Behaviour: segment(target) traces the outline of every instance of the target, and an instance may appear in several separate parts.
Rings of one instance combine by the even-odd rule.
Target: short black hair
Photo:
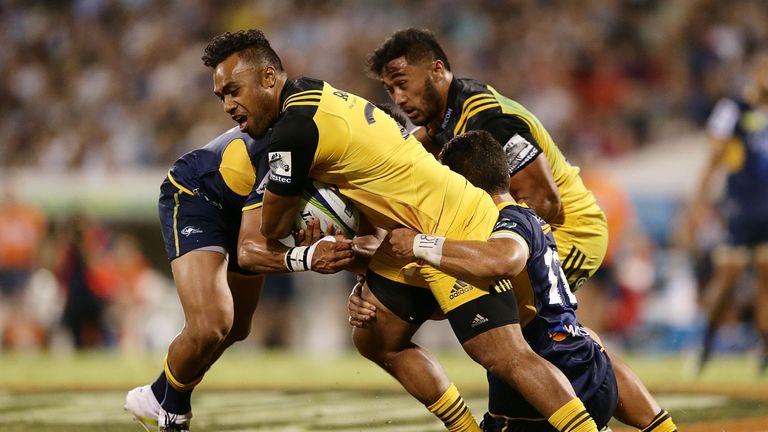
[[[489,132],[481,130],[473,130],[457,136],[452,139],[444,145],[439,155],[441,162],[453,171],[462,175],[475,186],[484,190],[490,194],[498,194],[509,190],[509,173],[506,155],[502,146]]]
[[[408,28],[397,31],[393,34],[378,48],[369,55],[366,66],[369,73],[377,79],[386,65],[392,60],[399,57],[404,56],[409,63],[415,63],[425,59],[430,61],[441,60],[444,64],[446,69],[450,71],[450,66],[446,54],[440,46],[432,32],[426,29]]]
[[[263,62],[273,67],[280,72],[284,71],[281,60],[277,54],[272,48],[262,31],[257,29],[251,29],[249,30],[242,30],[235,32],[226,32],[213,38],[206,47],[202,59],[205,66],[214,68],[234,53],[240,53],[241,57],[254,64],[259,64]]]

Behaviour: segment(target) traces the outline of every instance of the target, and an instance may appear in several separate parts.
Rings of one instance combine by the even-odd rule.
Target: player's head
[[[423,29],[408,28],[396,32],[369,56],[367,64],[368,71],[376,78],[380,79],[392,99],[405,113],[414,125],[426,125],[435,120],[441,115],[451,78],[450,65],[444,52],[431,32]]]
[[[474,130],[456,136],[444,145],[439,155],[441,162],[453,171],[462,175],[475,186],[484,190],[491,195],[501,194],[507,192],[509,187],[509,179],[507,159],[503,147],[489,132],[481,130]]]
[[[256,138],[263,136],[276,120],[279,112],[279,92],[286,75],[279,57],[271,47],[263,32],[253,29],[234,32],[227,32],[213,38],[206,47],[202,59],[204,64],[213,69],[214,93],[222,101],[224,110],[240,125],[241,130]]]

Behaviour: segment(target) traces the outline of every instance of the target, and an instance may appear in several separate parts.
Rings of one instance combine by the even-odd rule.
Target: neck
[[[448,101],[450,86],[453,80],[453,76],[452,72],[445,70],[442,75],[442,79],[436,86],[439,93],[441,107],[439,111],[439,116],[431,121],[426,126],[428,131],[435,132],[439,131],[442,121],[446,114],[448,107]]]
[[[511,202],[516,203],[516,201],[511,195],[508,191],[503,193],[497,194],[492,194],[491,196],[495,204],[498,204],[506,202]]]
[[[281,109],[281,103],[280,103],[282,92],[287,81],[287,74],[283,73],[276,78],[274,97],[274,101],[276,109],[276,113],[275,120],[279,116]]]

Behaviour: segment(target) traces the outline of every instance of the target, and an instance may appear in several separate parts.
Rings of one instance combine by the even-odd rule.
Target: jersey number
[[[548,248],[544,255],[544,259],[548,269],[548,279],[550,284],[549,295],[549,305],[564,305],[562,294],[564,292],[567,297],[569,304],[573,305],[577,304],[577,300],[570,290],[567,280],[560,265],[559,258],[553,249]],[[560,287],[564,288],[561,291]]]

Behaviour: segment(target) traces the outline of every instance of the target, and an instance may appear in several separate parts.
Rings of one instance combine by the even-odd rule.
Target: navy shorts
[[[192,195],[180,190],[166,178],[160,187],[159,210],[159,218],[167,256],[170,261],[191,251],[208,247],[215,247],[222,248],[228,253],[228,271],[249,275],[256,274],[239,267],[237,263],[237,246],[241,217],[241,209],[232,210],[222,209],[196,195]]]
[[[486,413],[483,422],[483,431],[491,431],[520,432],[524,431],[543,432],[556,432],[557,430],[518,392],[499,378],[489,373],[488,377],[489,387],[489,410],[491,414]],[[595,367],[604,371],[600,376],[601,380],[574,386],[577,395],[584,403],[585,407],[600,429],[607,425],[615,410],[618,400],[618,392],[616,379],[609,359],[606,353],[595,344],[596,349],[600,352],[595,356],[595,361],[603,364]],[[585,401],[584,394],[587,390],[591,394]]]
[[[753,247],[764,243],[768,243],[768,214],[765,217],[759,218],[752,217],[748,218],[731,218],[728,222],[728,244],[734,246]]]

